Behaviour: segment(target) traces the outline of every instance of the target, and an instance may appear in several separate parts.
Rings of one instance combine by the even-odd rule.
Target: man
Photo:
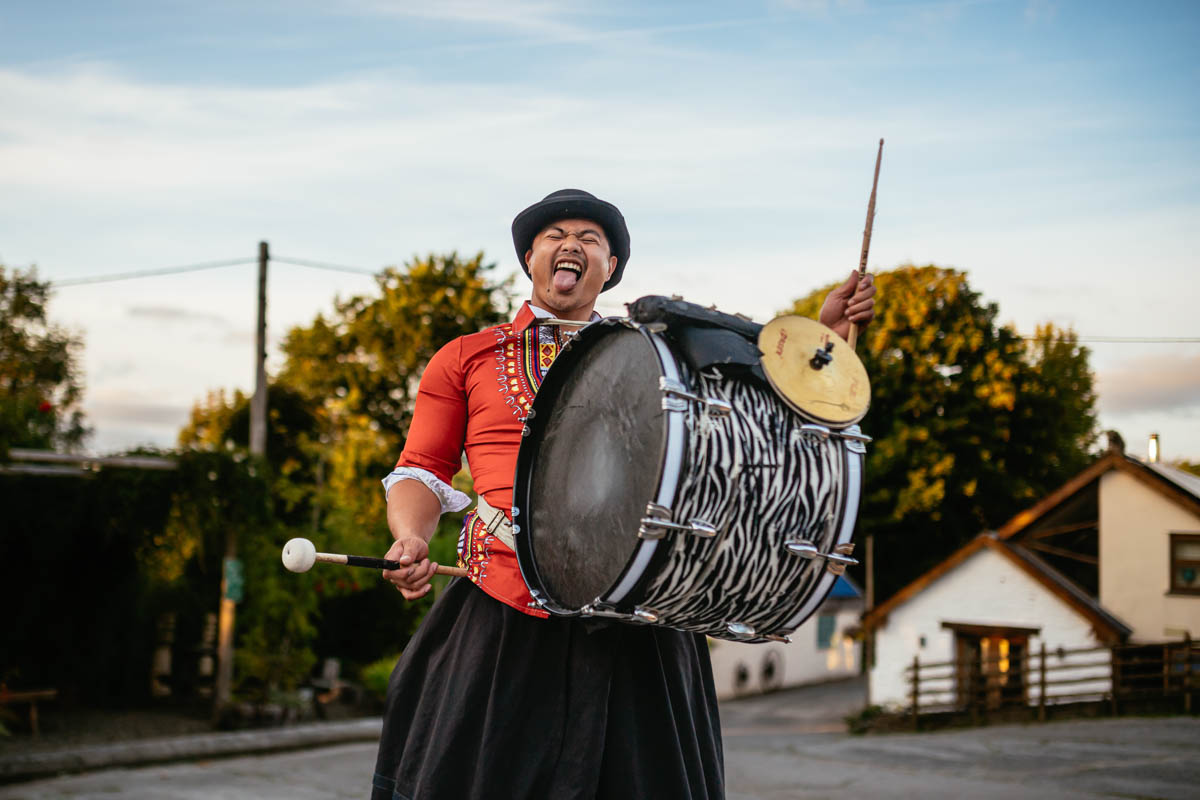
[[[597,295],[620,282],[631,249],[624,217],[616,207],[586,192],[568,189],[555,192],[521,212],[512,223],[514,246],[532,283],[532,294],[512,322],[454,340],[433,356],[422,378],[409,435],[396,469],[385,481],[389,526],[395,539],[386,556],[405,566],[382,574],[410,601],[426,594],[436,565],[428,561],[428,544],[442,512],[464,509],[470,500],[449,485],[465,450],[480,504],[466,519],[458,549],[469,580],[455,580],[439,598],[404,653],[392,677],[374,781],[373,798],[723,798],[723,767],[718,713],[705,638],[664,628],[550,616],[533,601],[521,577],[512,545],[511,513],[512,481],[523,421],[544,374],[573,328],[558,322],[594,320]],[[875,289],[870,278],[853,276],[826,300],[821,319],[845,337],[852,321],[863,325],[872,318]]]

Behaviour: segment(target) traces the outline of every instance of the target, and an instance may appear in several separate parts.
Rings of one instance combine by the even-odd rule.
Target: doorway
[[[1023,705],[1027,704],[1029,636],[1037,634],[1039,629],[1004,626],[989,626],[958,623],[943,623],[943,627],[952,630],[955,635],[956,691],[959,706],[963,708],[978,706],[991,710],[1010,705]]]

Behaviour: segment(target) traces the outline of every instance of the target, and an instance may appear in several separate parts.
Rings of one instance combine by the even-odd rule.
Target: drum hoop
[[[843,441],[842,450],[845,472],[847,479],[839,516],[840,522],[839,533],[833,545],[843,544],[851,541],[854,531],[861,502],[864,456],[847,441]],[[827,571],[801,607],[786,623],[779,627],[779,631],[786,635],[791,633],[813,614],[832,589],[837,577],[834,573]],[[856,425],[850,425],[847,430],[856,433],[861,429]]]
[[[659,470],[659,482],[655,493],[656,503],[664,508],[673,508],[677,494],[687,450],[685,423],[686,411],[664,409],[668,420],[665,428],[666,444]],[[650,567],[662,539],[641,539],[633,555],[602,602],[615,606],[636,602],[636,598],[627,600],[635,590],[640,594],[651,576]],[[678,358],[663,337],[643,326],[637,327],[653,346],[664,375],[667,379],[681,381],[683,377]]]
[[[564,607],[551,598],[538,570],[532,542],[525,521],[529,514],[526,501],[530,494],[532,448],[519,448],[514,478],[513,499],[513,518],[517,560],[521,574],[537,605],[557,616],[577,616],[590,614],[587,606],[576,609]],[[629,598],[631,592],[641,590],[653,575],[653,570],[669,552],[668,548],[657,548],[658,541],[641,539],[630,555],[605,595],[596,598],[596,602],[608,605],[611,597]],[[668,424],[663,429],[665,444],[659,470],[659,482],[654,495],[657,501],[673,502],[686,453],[686,439],[683,428],[684,413],[666,410]],[[568,346],[581,344],[604,334],[596,332],[619,326],[634,329],[646,337],[659,361],[663,373],[679,377],[680,371],[678,362],[664,339],[641,325],[624,318],[608,318],[586,325]],[[546,373],[538,393],[557,390],[556,360]],[[675,464],[672,482],[668,485],[663,482],[664,469],[669,462]],[[671,455],[672,441],[681,442],[678,453]],[[635,567],[641,571],[630,580],[631,570]],[[525,436],[530,434],[529,422],[525,421]],[[533,406],[537,409],[537,395]]]
[[[555,616],[613,616],[634,621],[627,613],[645,598],[646,590],[672,555],[674,537],[659,539],[639,539],[615,579],[594,601],[579,608],[564,607],[551,597],[538,571],[529,530],[522,530],[531,510],[517,507],[530,501],[534,447],[523,447],[519,453],[513,499],[516,547],[520,571],[537,604]],[[673,510],[686,473],[690,440],[686,427],[687,411],[664,408],[665,424],[661,428],[664,439],[657,483],[653,496],[658,505]],[[843,439],[840,456],[846,482],[838,510],[838,532],[831,546],[849,543],[852,539],[862,498],[864,458],[862,445]],[[610,330],[618,325],[637,330],[651,346],[658,360],[662,377],[692,384],[679,355],[666,338],[645,326],[622,319],[608,319],[594,324]],[[825,570],[798,610],[769,627],[774,634],[790,634],[814,613],[832,589],[838,575]],[[607,334],[606,330],[597,330],[571,343],[587,348]],[[556,393],[559,389],[552,364],[541,387]],[[530,425],[539,425],[536,416],[526,423],[526,435],[530,433]],[[857,432],[860,426],[853,424],[846,427],[847,432]],[[763,637],[743,641],[767,641]]]

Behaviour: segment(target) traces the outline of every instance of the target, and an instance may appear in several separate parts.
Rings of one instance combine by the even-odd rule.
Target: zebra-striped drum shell
[[[514,487],[515,540],[520,567],[535,599],[554,614],[607,616],[749,642],[790,633],[816,609],[835,581],[824,559],[796,556],[795,549],[827,554],[851,541],[861,488],[862,445],[804,421],[759,380],[689,370],[664,334],[623,321],[607,320],[586,326],[556,360],[537,393],[519,454]]]

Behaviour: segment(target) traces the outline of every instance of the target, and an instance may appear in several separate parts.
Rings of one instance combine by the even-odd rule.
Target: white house
[[[1019,668],[1026,655],[1047,647],[1047,661],[1059,682],[1077,675],[1080,682],[1047,688],[1048,702],[1094,692],[1098,697],[1110,689],[1110,680],[1083,680],[1097,672],[1069,666],[1097,662],[1097,653],[1072,654],[1072,650],[1123,643],[1160,642],[1200,635],[1200,478],[1174,468],[1132,459],[1116,448],[1033,507],[1016,515],[998,530],[982,534],[864,616],[863,627],[874,642],[874,662],[869,671],[869,698],[874,705],[908,706],[912,687],[907,669],[917,657],[922,664],[953,661],[975,665],[975,674],[986,677],[990,702],[1031,702],[1028,672]],[[921,703],[953,705],[965,689],[962,672],[944,682],[945,693],[921,698]]]
[[[793,632],[788,643],[771,642],[756,644],[710,639],[709,644],[717,696],[722,699],[856,676],[860,671],[860,644],[849,633],[857,628],[864,608],[862,593],[844,574],[838,578],[828,596],[816,613]]]

